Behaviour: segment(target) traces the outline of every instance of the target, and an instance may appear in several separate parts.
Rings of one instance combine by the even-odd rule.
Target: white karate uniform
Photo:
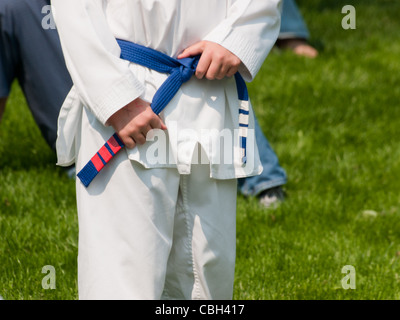
[[[205,130],[213,131],[233,130],[238,128],[238,99],[234,78],[210,81],[193,78],[181,87],[176,95],[160,115],[169,129],[166,136],[169,161],[158,162],[149,156],[156,140],[121,152],[103,169],[87,189],[77,179],[77,192],[79,223],[79,248],[78,269],[80,298],[155,299],[230,299],[232,295],[235,253],[236,178],[257,174],[262,171],[253,134],[248,137],[247,165],[242,167],[238,139],[227,139],[228,148],[224,148],[223,155],[213,149],[220,136],[202,139]],[[167,76],[119,58],[120,50],[115,38],[131,41],[175,57],[186,48],[201,40],[213,41],[228,49],[241,59],[240,73],[248,82],[254,78],[278,36],[280,23],[279,0],[53,0],[52,4],[67,66],[73,80],[74,85],[60,112],[57,146],[58,164],[69,165],[75,162],[79,171],[113,133],[113,129],[105,124],[111,115],[138,97],[150,101]],[[196,147],[200,144],[208,160],[209,164],[195,164]],[[254,126],[254,117],[250,106],[249,129]],[[190,135],[179,133],[190,129]],[[233,150],[232,154],[226,154],[226,150]]]

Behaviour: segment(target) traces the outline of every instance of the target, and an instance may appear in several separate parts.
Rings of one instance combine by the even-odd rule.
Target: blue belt
[[[159,72],[169,74],[169,76],[156,92],[151,103],[151,107],[154,113],[158,114],[167,106],[183,83],[187,82],[195,72],[200,56],[185,58],[178,60],[156,50],[130,42],[118,39],[117,41],[121,49],[121,58]],[[91,159],[82,169],[77,175],[86,188],[99,172],[112,158],[124,146],[117,134],[114,134]],[[242,154],[242,163],[246,164],[246,144],[249,112],[248,93],[245,82],[239,73],[235,73],[235,77],[240,104],[239,105],[239,130],[240,146]]]

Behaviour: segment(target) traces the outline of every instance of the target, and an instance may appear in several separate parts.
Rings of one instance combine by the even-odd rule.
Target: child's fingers
[[[146,143],[146,136],[145,134],[141,132],[138,132],[133,135],[135,136],[132,136],[132,138],[135,142],[138,145],[142,145]]]
[[[147,126],[141,129],[141,133],[142,133],[145,138],[150,130],[151,131],[153,128],[150,124],[150,122]]]
[[[232,67],[227,71],[226,76],[227,77],[231,77],[235,75],[237,73],[238,69],[237,67]]]
[[[166,130],[167,128],[163,121],[157,116],[150,120],[150,125],[152,129],[157,129]]]
[[[231,68],[231,66],[227,64],[220,64],[219,67],[218,71],[215,76],[215,79],[220,80],[221,80],[228,76],[228,73]]]
[[[212,60],[205,76],[208,80],[222,79],[223,77],[220,76],[222,69],[223,66],[222,65],[219,61],[213,60]]]
[[[202,54],[204,50],[204,45],[202,41],[201,41],[187,48],[180,54],[176,57],[179,59],[190,57]]]
[[[209,54],[205,53],[201,55],[201,56],[196,69],[196,73],[195,74],[198,79],[202,79],[207,73],[211,64],[212,60],[212,56]]]
[[[119,134],[119,136],[123,143],[128,149],[132,149],[136,146],[136,142],[135,141],[131,136],[127,136]]]
[[[161,121],[161,129],[163,130],[167,130],[167,126],[165,125],[163,121]]]

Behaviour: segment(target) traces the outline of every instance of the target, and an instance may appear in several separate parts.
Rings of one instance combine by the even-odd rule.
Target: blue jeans
[[[263,167],[263,171],[260,175],[238,179],[238,188],[241,193],[246,196],[256,196],[265,190],[285,184],[287,180],[286,172],[279,164],[278,158],[268,142],[259,125],[257,119],[255,119],[255,135],[261,161]]]
[[[294,0],[283,0],[282,12],[281,21],[281,26],[280,33],[278,38],[281,39],[294,38],[298,38],[309,39],[309,32],[300,12]]]

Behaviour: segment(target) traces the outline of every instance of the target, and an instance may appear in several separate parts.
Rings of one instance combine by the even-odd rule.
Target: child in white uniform
[[[251,131],[254,121],[250,105],[250,111],[247,164],[243,166],[238,152],[232,152],[231,158],[218,155],[212,148],[217,137],[211,137],[211,142],[200,139],[205,131],[233,131],[238,128],[238,95],[233,75],[238,71],[247,82],[253,79],[278,36],[280,20],[279,11],[279,0],[112,0],[53,0],[54,13],[68,69],[74,82],[74,87],[66,100],[60,113],[57,147],[59,165],[69,165],[75,161],[78,172],[113,133],[117,132],[127,148],[115,156],[86,189],[77,179],[77,195],[79,222],[79,246],[78,269],[79,295],[81,299],[232,299],[235,258],[236,178],[260,173],[258,154]],[[201,55],[195,75],[179,89],[175,96],[158,117],[149,106],[155,93],[168,76],[121,59],[117,38],[129,41],[157,50],[175,58]],[[149,151],[156,142],[145,141],[152,129],[166,133],[168,147],[159,152],[169,152],[173,161],[155,162],[148,159]],[[195,149],[200,145],[209,163],[197,162]],[[237,150],[239,141],[227,139],[228,149]],[[189,129],[194,133],[189,137],[179,133]]]

